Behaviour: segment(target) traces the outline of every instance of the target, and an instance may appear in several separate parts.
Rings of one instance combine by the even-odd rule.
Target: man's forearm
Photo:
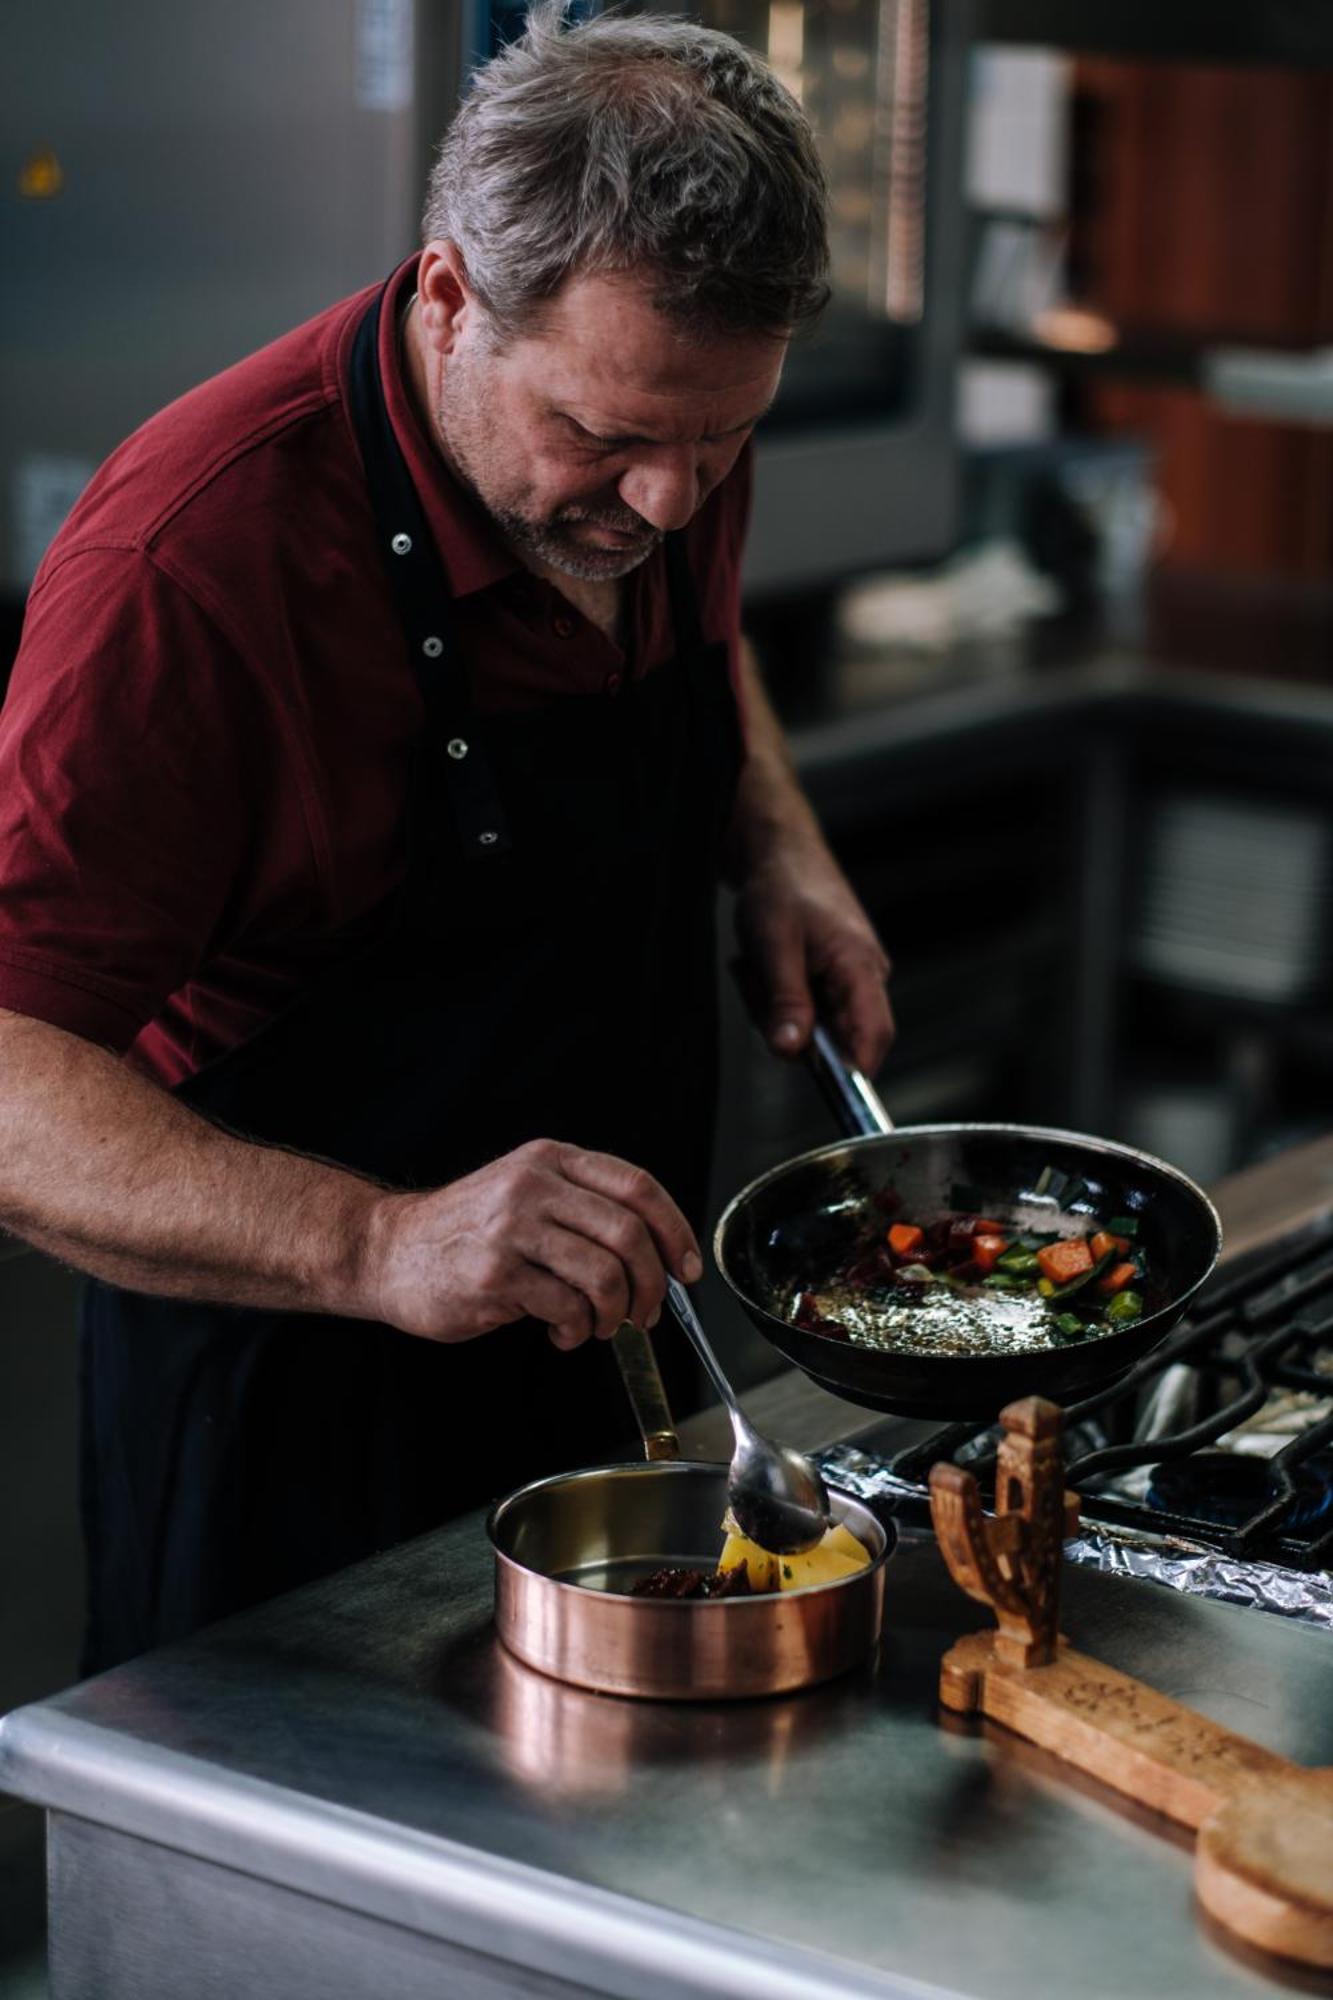
[[[728,882],[737,891],[736,925],[750,1009],[776,1051],[793,1055],[807,1044],[818,1009],[851,1059],[872,1073],[887,1050],[894,1029],[884,985],[890,965],[873,927],[829,847],[796,777],[780,726],[764,690],[748,643],[742,653],[742,699],[745,707],[746,755],[738,785],[724,862]]]
[[[367,1270],[381,1190],[345,1171],[282,1150],[253,1144],[219,1130],[101,1048],[42,1022],[0,1011],[0,1226],[79,1268],[135,1290],[230,1303],[356,1315],[375,1311]]]

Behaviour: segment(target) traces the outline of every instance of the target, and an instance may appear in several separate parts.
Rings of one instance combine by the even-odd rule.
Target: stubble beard
[[[523,510],[517,497],[510,505],[500,498],[491,471],[503,461],[503,446],[482,413],[481,398],[446,393],[442,384],[437,400],[436,423],[455,471],[511,546],[531,566],[547,567],[583,581],[600,582],[619,580],[641,565],[662,541],[662,533],[628,510],[604,510],[572,506],[560,508],[552,518],[534,518]],[[579,523],[593,523],[642,538],[623,549],[595,549],[579,542],[565,531]]]

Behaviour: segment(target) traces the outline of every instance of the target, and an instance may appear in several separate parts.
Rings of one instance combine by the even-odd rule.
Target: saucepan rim
[[[497,1560],[558,1590],[575,1594],[579,1600],[591,1597],[631,1608],[630,1616],[664,1610],[696,1612],[734,1610],[783,1602],[838,1590],[869,1578],[886,1565],[899,1540],[896,1528],[879,1517],[864,1501],[835,1487],[829,1488],[831,1502],[846,1508],[875,1531],[883,1544],[867,1565],[845,1576],[784,1591],[766,1591],[743,1597],[678,1599],[634,1596],[627,1593],[596,1591],[525,1563],[502,1547],[497,1537],[501,1519],[505,1511],[550,1489],[567,1488],[581,1481],[603,1478],[607,1473],[626,1473],[638,1478],[703,1475],[725,1480],[726,1462],[668,1459],[664,1460],[612,1462],[555,1473],[525,1484],[495,1502],[487,1514],[486,1533]]]

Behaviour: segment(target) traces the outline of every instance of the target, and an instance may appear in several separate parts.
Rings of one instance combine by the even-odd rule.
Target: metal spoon
[[[831,1521],[828,1493],[817,1468],[792,1448],[775,1444],[758,1433],[746,1417],[707,1340],[684,1287],[675,1278],[668,1278],[668,1298],[674,1313],[694,1345],[730,1417],[735,1443],[729,1471],[728,1503],[739,1532],[773,1554],[798,1553],[817,1545]]]

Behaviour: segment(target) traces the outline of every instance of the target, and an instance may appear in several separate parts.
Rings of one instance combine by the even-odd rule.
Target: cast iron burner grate
[[[1155,1350],[1112,1385],[1066,1408],[1067,1484],[1082,1494],[1087,1519],[1159,1536],[1170,1534],[1233,1556],[1314,1571],[1333,1561],[1333,1221],[1332,1217],[1222,1271],[1201,1291],[1192,1314]],[[945,1426],[884,1458],[892,1475],[924,1494],[931,1465],[950,1457],[975,1472],[990,1500],[998,1430],[963,1422]],[[1266,1428],[1290,1419],[1292,1435],[1268,1454],[1254,1451]],[[1248,1449],[1228,1436],[1245,1425]]]

